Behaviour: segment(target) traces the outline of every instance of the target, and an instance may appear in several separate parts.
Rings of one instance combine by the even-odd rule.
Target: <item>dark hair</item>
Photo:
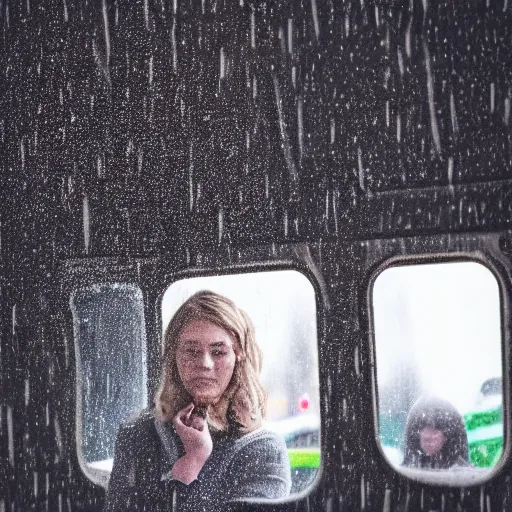
[[[421,397],[413,406],[408,415],[405,433],[405,441],[403,466],[419,468],[446,469],[456,465],[469,466],[468,445],[467,436],[462,416],[450,402],[437,397]],[[420,432],[426,427],[431,427],[443,432],[445,441],[440,451],[432,456],[426,455],[420,447]]]

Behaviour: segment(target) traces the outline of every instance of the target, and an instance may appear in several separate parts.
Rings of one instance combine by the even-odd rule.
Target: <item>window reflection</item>
[[[466,476],[471,472],[489,470],[499,461],[503,448],[501,330],[499,289],[496,278],[484,265],[474,262],[409,265],[390,267],[376,277],[372,295],[378,394],[379,436],[384,453],[393,466],[403,468],[459,471]]]

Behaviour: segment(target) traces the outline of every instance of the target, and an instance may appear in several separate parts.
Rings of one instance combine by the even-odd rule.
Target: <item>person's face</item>
[[[444,434],[441,430],[431,427],[424,427],[420,432],[420,446],[424,453],[428,456],[432,456],[437,454],[442,448],[444,444],[446,439]]]
[[[177,366],[179,375],[186,390],[192,397],[195,404],[205,406],[216,403],[221,397],[227,388],[232,377],[236,361],[235,341],[231,335],[219,326],[207,321],[193,320],[186,325],[178,338],[177,353]]]

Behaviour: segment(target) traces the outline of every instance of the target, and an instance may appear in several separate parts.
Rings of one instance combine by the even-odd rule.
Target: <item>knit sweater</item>
[[[195,481],[188,485],[171,479],[170,472],[176,460],[184,454],[182,443],[169,422],[162,422],[155,417],[154,410],[145,410],[138,418],[121,426],[117,436],[113,468],[111,474],[105,512],[115,512],[131,510],[197,512],[217,512],[229,510],[229,505],[247,499],[273,499],[286,497],[290,493],[291,481],[289,461],[285,444],[278,435],[262,428],[241,437],[227,436],[222,437],[212,436],[213,450]]]

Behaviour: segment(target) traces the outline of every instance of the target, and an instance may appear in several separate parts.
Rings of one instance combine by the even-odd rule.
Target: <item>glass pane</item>
[[[171,285],[165,293],[162,303],[162,327],[164,331],[177,309],[194,293],[201,290],[209,290],[226,296],[246,312],[255,326],[256,340],[263,353],[261,381],[268,394],[267,416],[264,426],[282,436],[286,443],[291,465],[292,493],[302,491],[315,479],[320,463],[320,447],[319,438],[320,422],[317,337],[315,292],[311,284],[304,275],[296,271],[272,271],[254,273],[185,279]]]
[[[499,288],[496,278],[484,265],[473,262],[397,266],[386,269],[375,280],[373,291],[373,306],[379,411],[379,436],[384,453],[392,465],[403,470],[420,470],[424,474],[436,474],[435,481],[461,484],[477,480],[499,461],[503,448],[501,325]]]
[[[79,444],[79,454],[87,474],[101,483],[105,483],[112,465],[115,439],[120,424],[147,405],[146,386],[146,340],[142,291],[137,286],[122,284],[95,285],[78,291],[72,296],[71,305],[74,322],[77,362],[77,424]]]

